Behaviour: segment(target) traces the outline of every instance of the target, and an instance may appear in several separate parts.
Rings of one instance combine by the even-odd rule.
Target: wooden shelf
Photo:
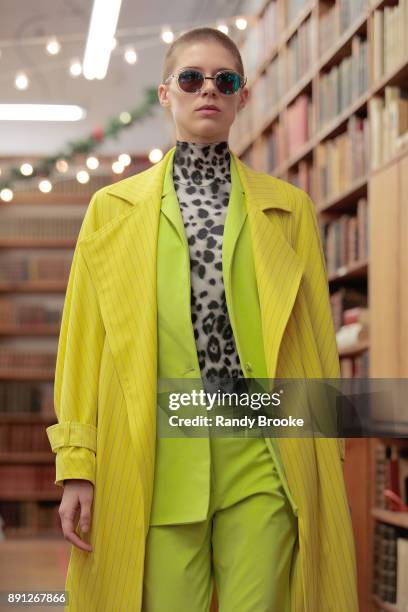
[[[359,279],[367,277],[369,263],[368,260],[353,263],[338,269],[335,273],[330,274],[328,279],[330,283],[343,282],[349,280]]]
[[[20,464],[43,463],[55,463],[55,455],[51,451],[47,452],[31,451],[33,452],[0,452],[0,464]]]
[[[46,292],[53,293],[66,293],[68,280],[64,281],[28,281],[6,282],[0,282],[0,293],[42,293]]]
[[[55,422],[56,418],[54,414],[49,415],[40,413],[18,412],[0,412],[0,424],[4,423],[8,423],[12,424],[14,423],[31,424],[50,424]]]
[[[353,183],[346,191],[331,197],[323,202],[317,209],[318,213],[330,212],[337,213],[341,213],[349,210],[350,206],[354,207],[357,200],[361,197],[367,197],[368,176],[364,176]]]
[[[60,325],[31,324],[29,325],[18,325],[0,326],[0,336],[54,336],[59,335]]]
[[[0,492],[0,501],[44,501],[48,500],[53,501],[53,500],[57,501],[60,500],[62,492],[62,488],[56,485],[54,489],[61,489],[61,493],[59,490],[45,491],[14,491]]]
[[[20,369],[6,370],[2,369],[4,370],[0,370],[0,380],[41,380],[45,381],[50,380],[54,380],[55,374],[54,370],[37,370]]]
[[[58,530],[57,528],[53,529],[36,529],[32,527],[3,527],[4,532],[6,539],[36,539],[38,538],[50,540],[61,540],[61,529]]]
[[[76,243],[76,239],[34,239],[30,238],[24,239],[25,238],[17,239],[19,238],[8,239],[0,239],[0,248],[8,248],[6,249],[15,248],[74,248]]]

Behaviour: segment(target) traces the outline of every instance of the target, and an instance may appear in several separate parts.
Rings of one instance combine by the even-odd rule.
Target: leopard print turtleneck
[[[173,163],[173,180],[183,219],[190,252],[191,303],[191,316],[196,343],[199,364],[203,381],[216,382],[221,378],[244,377],[236,348],[226,303],[222,269],[222,243],[225,219],[231,190],[230,153],[227,141],[204,144],[177,140]]]

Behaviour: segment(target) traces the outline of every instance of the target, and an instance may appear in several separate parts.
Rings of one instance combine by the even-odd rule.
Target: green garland
[[[54,155],[45,157],[37,162],[33,168],[33,172],[28,177],[22,174],[19,167],[12,167],[8,169],[8,175],[0,181],[0,190],[6,188],[11,188],[16,182],[30,180],[36,177],[46,178],[55,172],[55,165],[58,160],[62,159],[68,161],[72,160],[77,154],[88,154],[96,150],[105,140],[113,138],[117,139],[120,133],[153,113],[153,108],[158,102],[157,89],[154,87],[149,87],[145,89],[144,100],[135,108],[125,113],[125,120],[117,117],[110,119],[104,128],[96,127],[91,133],[89,137],[73,141],[67,143],[66,148],[58,152]]]

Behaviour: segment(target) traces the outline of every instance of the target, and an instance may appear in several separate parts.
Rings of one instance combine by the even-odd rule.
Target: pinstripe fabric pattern
[[[141,611],[144,550],[153,488],[156,416],[157,338],[156,265],[157,234],[165,166],[174,147],[158,165],[97,192],[90,203],[78,238],[69,279],[60,334],[55,377],[55,408],[59,423],[46,429],[56,455],[56,484],[69,477],[87,478],[95,484],[92,529],[84,535],[78,526],[78,534],[94,546],[93,554],[72,548],[66,586],[71,598],[70,611]],[[253,245],[255,269],[259,292],[266,359],[269,378],[338,378],[340,372],[324,262],[313,203],[306,193],[284,181],[252,170],[234,156],[246,198]],[[340,457],[344,459],[344,444],[330,438],[279,438],[279,446],[289,486],[299,509],[299,549],[293,566],[291,612],[357,612],[357,605],[354,543]]]

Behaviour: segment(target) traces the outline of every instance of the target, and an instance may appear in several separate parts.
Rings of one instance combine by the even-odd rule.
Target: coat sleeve
[[[303,288],[310,318],[322,368],[322,375],[323,379],[340,378],[341,374],[338,350],[330,300],[327,269],[318,223],[315,204],[306,192],[301,191],[302,197],[300,216],[296,236],[296,250],[303,260],[305,265],[303,279]],[[345,438],[337,437],[340,456],[343,462],[345,458]]]
[[[85,237],[97,229],[96,195],[94,195],[89,205],[81,226],[73,256],[64,303],[57,352],[54,385],[54,407],[58,423],[48,427],[46,431],[52,450],[56,455],[56,477],[55,484],[62,487],[64,479],[74,478],[90,480],[95,486],[95,464],[97,445],[97,410],[99,371],[105,333],[96,295],[86,262],[81,249],[81,239]]]

